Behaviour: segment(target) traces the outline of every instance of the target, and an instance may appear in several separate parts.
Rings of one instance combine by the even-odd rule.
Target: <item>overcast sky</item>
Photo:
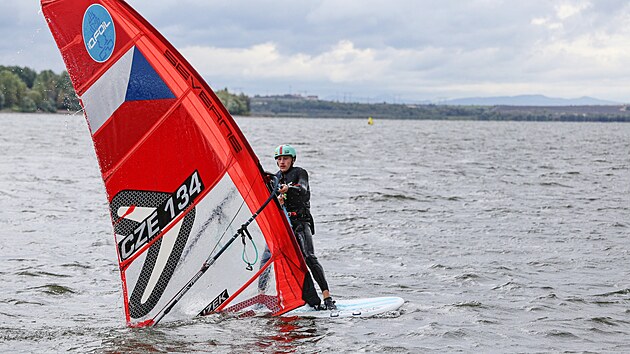
[[[543,0],[434,0],[221,0],[128,0],[132,5],[172,42],[215,89],[227,87],[232,91],[256,94],[300,93],[338,100],[406,102],[467,97],[536,94],[567,98],[586,96],[630,103],[630,2],[626,0],[577,0],[565,1]],[[37,70],[52,69],[58,72],[64,69],[63,62],[41,14],[38,0],[0,0],[0,65],[28,66]]]

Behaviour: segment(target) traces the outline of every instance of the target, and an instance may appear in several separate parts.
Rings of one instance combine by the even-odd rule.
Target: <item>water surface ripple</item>
[[[298,164],[310,171],[313,211],[316,221],[315,247],[329,278],[333,294],[339,298],[397,295],[407,300],[400,312],[372,319],[311,320],[290,318],[258,318],[238,319],[215,316],[148,329],[127,329],[123,324],[122,295],[105,193],[84,119],[79,116],[0,114],[0,342],[0,350],[16,352],[302,352],[630,352],[630,272],[627,239],[630,229],[630,124],[501,122],[377,121],[372,127],[363,120],[331,120],[236,118],[266,169],[276,171],[271,154],[276,144],[291,143],[298,149]]]

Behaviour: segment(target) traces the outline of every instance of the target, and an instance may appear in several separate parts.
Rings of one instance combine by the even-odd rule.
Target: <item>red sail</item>
[[[220,250],[237,230],[270,196],[259,161],[235,122],[210,88],[184,58],[144,19],[125,2],[113,0],[41,0],[42,9],[62,55],[76,91],[84,108],[109,201],[122,279],[127,323],[132,326],[151,325],[157,316],[175,320],[223,310],[244,310],[250,307],[263,308],[277,315],[303,305],[302,288],[306,274],[306,266],[284,215],[277,202],[270,203],[248,228],[253,238],[244,245],[240,241],[233,243],[168,312],[165,307],[199,270],[205,260]]]

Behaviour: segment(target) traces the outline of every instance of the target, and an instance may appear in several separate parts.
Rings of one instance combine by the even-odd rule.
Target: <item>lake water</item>
[[[501,122],[459,122],[376,120],[372,127],[364,120],[332,120],[236,118],[266,168],[275,171],[272,150],[278,143],[291,143],[298,149],[298,164],[310,171],[313,211],[317,228],[315,246],[336,298],[400,295],[407,301],[400,311],[379,318],[324,320],[265,318],[230,319],[217,316],[146,329],[126,329],[115,249],[104,189],[85,121],[82,116],[0,114],[0,352],[297,352],[630,352],[630,124]]]

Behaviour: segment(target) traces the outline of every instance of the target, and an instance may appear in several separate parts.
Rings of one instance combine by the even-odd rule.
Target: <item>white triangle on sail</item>
[[[117,212],[118,217],[128,219],[139,223],[142,222],[153,213],[157,209],[154,207],[141,207],[131,206],[129,207],[120,207]],[[128,214],[129,210],[133,208],[133,210]]]
[[[141,303],[144,304],[152,293],[160,277],[163,272],[172,251],[181,227],[183,219],[173,226],[174,227],[161,237],[161,243],[159,252],[148,283],[141,299]]]
[[[85,114],[89,122],[90,128],[93,134],[99,129],[124,102],[127,91],[135,46],[126,53],[107,71],[80,97],[85,109]]]

